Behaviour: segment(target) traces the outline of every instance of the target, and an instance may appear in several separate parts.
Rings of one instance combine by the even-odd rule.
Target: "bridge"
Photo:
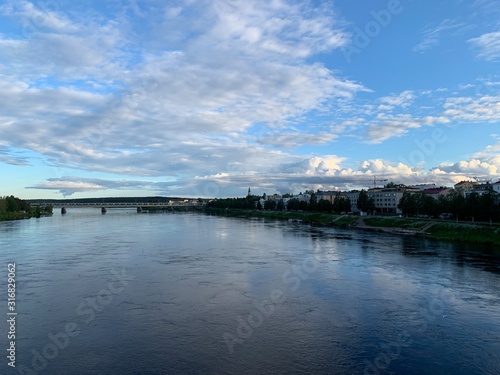
[[[193,200],[186,200],[182,201],[158,202],[55,202],[51,203],[39,202],[34,202],[30,205],[34,207],[38,206],[43,207],[50,204],[55,208],[60,208],[62,214],[65,214],[69,208],[100,208],[102,213],[106,213],[108,208],[136,208],[138,213],[152,211],[163,210],[167,211],[182,208],[189,209],[187,208],[199,207],[203,206],[203,203]]]

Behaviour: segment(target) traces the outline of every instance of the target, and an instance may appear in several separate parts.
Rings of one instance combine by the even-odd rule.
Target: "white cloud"
[[[29,189],[36,189],[57,190],[65,196],[73,195],[76,192],[86,192],[107,189],[103,186],[92,183],[80,181],[50,180],[31,187],[26,187]]]
[[[380,143],[393,137],[400,137],[408,133],[410,129],[416,129],[425,126],[432,126],[436,124],[446,124],[450,122],[448,118],[441,116],[428,116],[420,118],[407,114],[390,115],[381,113],[376,118],[376,119],[369,123],[367,131],[365,135],[367,139],[367,143],[374,143],[372,144]]]
[[[52,166],[56,178],[39,184],[34,187],[72,193],[129,187],[146,188],[166,194],[219,196],[253,186],[285,190],[352,183],[375,173],[414,178],[422,177],[408,167],[376,159],[349,166],[345,157],[336,155],[296,155],[283,149],[309,145],[329,146],[342,137],[361,137],[368,143],[381,143],[393,137],[400,137],[420,127],[446,124],[450,122],[498,121],[498,98],[450,97],[442,109],[440,97],[423,111],[421,106],[422,92],[410,90],[358,100],[359,92],[371,92],[360,83],[346,78],[316,56],[341,48],[349,39],[329,1],[323,6],[306,2],[244,2],[221,0],[217,1],[176,1],[167,5],[160,2],[141,3],[131,2],[124,8],[113,2],[102,5],[114,19],[108,19],[97,9],[76,13],[71,7],[44,9],[42,3],[8,2],[0,9],[3,14],[21,25],[28,19],[38,27],[24,30],[28,35],[0,35],[0,130],[5,141],[0,157],[3,162],[18,165],[30,163],[28,158],[11,150],[28,149],[39,155],[45,164]],[[139,180],[115,181],[63,177],[69,172],[75,175],[78,170],[136,176]],[[168,181],[162,184],[151,184],[143,180],[151,177]],[[458,23],[443,28],[456,31]]]
[[[422,41],[412,48],[414,52],[423,52],[433,48],[439,45],[444,33],[445,34],[450,34],[454,35],[474,27],[462,22],[457,22],[456,20],[444,19],[439,25],[432,27],[428,27],[422,31],[423,37]]]
[[[336,24],[335,15],[329,10],[278,1],[262,4],[221,1],[171,7],[159,12],[159,4],[138,9],[144,17],[150,17],[152,33],[166,32],[150,41],[143,41],[134,21],[103,20],[93,13],[81,15],[72,12],[46,11],[27,2],[2,10],[13,18],[40,17],[40,27],[24,40],[0,39],[0,61],[5,67],[0,86],[0,99],[9,111],[0,111],[0,129],[11,147],[30,149],[41,155],[57,170],[69,168],[142,176],[167,176],[181,181],[189,176],[222,173],[229,161],[237,163],[248,172],[266,165],[280,163],[284,156],[266,148],[249,146],[248,132],[255,123],[281,129],[258,141],[261,145],[290,146],[297,144],[323,144],[333,141],[336,136],[325,131],[316,134],[300,129],[303,114],[332,105],[338,100],[349,100],[358,92],[366,89],[361,85],[338,76],[324,65],[307,61],[313,54],[341,47],[345,42],[345,34]],[[182,35],[172,35],[172,30],[162,29],[178,18],[185,22]],[[12,47],[18,48],[15,53],[9,52]]]
[[[442,114],[451,119],[465,121],[478,122],[482,121],[493,122],[500,120],[500,96],[483,96],[478,98],[462,97],[448,98],[444,106],[445,110]]]
[[[404,110],[409,107],[413,102],[415,98],[414,94],[411,90],[407,90],[402,92],[398,95],[390,96],[383,97],[379,99],[383,104],[378,109],[385,110],[391,110],[395,107],[401,106]]]
[[[79,30],[79,27],[71,22],[59,9],[59,5],[55,2],[47,3],[42,3],[39,7],[27,1],[19,1],[4,4],[0,9],[0,13],[20,18],[27,32],[35,32],[39,30],[46,30],[71,33]]]
[[[290,148],[308,145],[321,145],[329,143],[335,140],[339,136],[333,134],[322,132],[316,134],[312,134],[296,132],[268,132],[262,134],[256,139],[257,143],[265,145],[272,145],[284,148]]]
[[[472,44],[477,51],[478,57],[484,59],[488,61],[494,61],[500,58],[500,31],[495,32],[487,33],[475,38],[469,39],[468,42]]]
[[[474,177],[489,178],[496,178],[500,177],[500,141],[497,135],[493,135],[492,138],[496,140],[496,142],[473,154],[468,160],[464,160],[454,163],[442,163],[432,171],[443,173],[450,178],[457,180]]]

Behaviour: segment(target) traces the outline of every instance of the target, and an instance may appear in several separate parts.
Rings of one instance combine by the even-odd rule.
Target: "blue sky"
[[[373,176],[402,183],[434,183],[447,186],[472,177],[500,180],[500,8],[495,0],[283,1],[182,0],[176,1],[115,0],[106,2],[55,0],[47,1],[0,1],[0,195],[12,194],[24,198],[88,197],[151,195],[206,197],[243,196],[250,185],[254,193],[297,192],[309,189],[347,189],[369,187]]]

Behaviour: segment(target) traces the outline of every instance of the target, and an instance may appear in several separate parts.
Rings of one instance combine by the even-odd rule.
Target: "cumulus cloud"
[[[11,146],[35,151],[56,168],[70,168],[139,176],[164,176],[181,180],[189,176],[222,172],[229,161],[243,165],[250,171],[265,162],[279,163],[280,158],[265,146],[292,147],[296,144],[324,144],[334,140],[335,136],[324,131],[317,134],[289,128],[289,123],[299,129],[304,114],[353,97],[357,92],[367,90],[360,84],[343,78],[321,64],[307,61],[312,55],[341,47],[347,40],[331,9],[278,1],[258,4],[226,1],[196,3],[180,2],[175,7],[158,4],[129,10],[135,17],[119,16],[119,20],[109,20],[92,13],[83,16],[70,10],[48,9],[26,2],[4,6],[1,11],[15,20],[37,20],[37,27],[30,31],[30,37],[15,39],[0,35],[0,58],[5,74],[0,82],[0,99],[8,110],[0,111],[0,129]],[[284,130],[258,139],[260,158],[254,156],[250,134],[255,123]],[[143,25],[138,21],[137,15],[151,20],[150,41],[142,40]],[[171,28],[172,22],[184,22],[179,35]]]
[[[461,161],[454,163],[443,163],[432,170],[434,172],[444,174],[449,178],[456,181],[465,178],[477,177],[484,178],[496,178],[500,177],[500,139],[498,135],[492,135],[492,137],[496,142],[471,155],[470,159]]]

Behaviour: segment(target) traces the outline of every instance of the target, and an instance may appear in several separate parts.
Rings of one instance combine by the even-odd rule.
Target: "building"
[[[472,190],[468,190],[464,191],[464,195],[466,198],[470,195],[474,193],[480,196],[484,194],[490,193],[495,190],[494,189],[493,184],[487,183],[483,184],[476,184],[473,188]]]
[[[423,191],[424,190],[436,188],[436,185],[433,183],[429,184],[422,184],[407,186],[410,188],[418,189]]]
[[[402,197],[405,192],[414,193],[418,193],[422,191],[416,188],[412,188],[404,187],[400,186],[395,188],[380,188],[370,189],[367,191],[368,197],[372,198],[375,204],[375,208],[376,212],[381,213],[396,213],[400,214],[402,212],[398,207],[400,201]]]
[[[331,203],[333,204],[334,201],[336,196],[339,195],[339,192],[335,191],[319,191],[315,193],[316,199],[317,203],[318,202],[321,200],[327,200]]]
[[[453,191],[453,189],[446,187],[437,187],[435,188],[425,189],[421,192],[424,194],[430,196],[435,199],[437,200],[440,196],[445,196],[449,194]]]
[[[462,181],[454,185],[454,189],[456,190],[465,196],[466,196],[466,193],[472,191],[476,185],[479,185],[479,183],[471,181]]]
[[[342,192],[342,195],[346,197],[350,201],[351,205],[351,212],[357,213],[360,211],[357,206],[358,201],[360,192],[359,190],[352,190],[348,192]]]
[[[500,194],[500,180],[498,181],[497,182],[492,184],[493,190],[494,191],[498,194]]]

